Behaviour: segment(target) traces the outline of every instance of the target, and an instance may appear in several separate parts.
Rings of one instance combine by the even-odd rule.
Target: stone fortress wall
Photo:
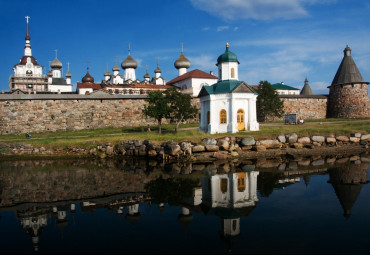
[[[103,128],[112,127],[117,128],[125,126],[144,126],[148,124],[153,125],[157,122],[153,119],[147,118],[142,114],[142,110],[145,104],[146,95],[124,96],[126,95],[110,95],[105,93],[100,95],[54,94],[55,95],[39,94],[0,94],[0,134],[16,134],[30,132],[43,132],[66,131]],[[199,99],[193,99],[193,103],[199,107]],[[200,121],[196,119],[193,121]]]

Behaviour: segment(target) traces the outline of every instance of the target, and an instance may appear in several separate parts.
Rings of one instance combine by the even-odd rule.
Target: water
[[[22,161],[0,162],[0,253],[59,253],[63,254],[78,253],[92,254],[96,253],[143,254],[281,254],[369,254],[370,202],[370,187],[368,183],[369,158],[356,156],[351,158],[333,159],[259,160],[233,164],[218,162],[206,164],[175,164],[167,165],[156,162],[140,161]]]

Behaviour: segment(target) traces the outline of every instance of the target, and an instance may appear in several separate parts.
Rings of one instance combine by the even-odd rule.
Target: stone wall
[[[297,117],[301,119],[325,119],[327,112],[327,97],[320,95],[313,96],[280,96],[284,103],[284,113],[298,113]]]
[[[331,109],[328,112],[328,117],[341,118],[363,118],[370,117],[370,105],[368,95],[368,86],[365,82],[361,84],[334,85],[333,84],[330,88],[329,104],[328,109]]]
[[[148,124],[153,125],[157,123],[154,119],[148,119],[143,116],[142,111],[145,101],[146,96],[141,96],[131,97],[114,95],[110,97],[103,95],[99,97],[80,95],[0,95],[0,134],[14,134],[30,132],[41,132],[66,131],[112,127],[118,128],[125,126],[144,126]],[[199,107],[199,99],[194,99],[193,103]]]

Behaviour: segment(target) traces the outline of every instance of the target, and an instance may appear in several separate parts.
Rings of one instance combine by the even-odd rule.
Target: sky
[[[262,80],[267,80],[272,84],[280,82],[301,89],[307,76],[310,85],[315,94],[329,94],[328,90],[343,57],[343,51],[347,44],[352,50],[352,55],[365,81],[370,82],[370,32],[368,15],[370,11],[370,1],[366,0],[165,0],[150,1],[138,0],[133,1],[119,0],[115,1],[79,0],[0,0],[0,90],[8,91],[9,76],[13,74],[13,67],[24,54],[26,23],[25,15],[30,17],[29,23],[32,53],[40,65],[45,66],[45,74],[49,69],[49,61],[53,60],[57,51],[57,56],[63,65],[63,75],[68,71],[68,62],[74,88],[86,73],[87,63],[91,74],[97,82],[101,81],[108,65],[109,72],[117,61],[118,66],[128,56],[128,47],[130,43],[131,55],[138,63],[135,76],[142,81],[147,67],[149,75],[154,76],[154,70],[158,63],[166,82],[178,76],[178,70],[174,68],[174,63],[180,55],[182,42],[185,56],[191,61],[189,70],[198,69],[208,72],[212,71],[217,75],[216,59],[224,52],[226,43],[230,44],[230,50],[236,54],[240,63],[239,68],[239,79],[251,85],[256,85]]]

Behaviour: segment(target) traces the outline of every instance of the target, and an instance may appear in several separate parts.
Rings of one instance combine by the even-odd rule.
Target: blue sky
[[[230,50],[236,54],[240,62],[238,78],[254,86],[261,80],[267,80],[271,83],[283,82],[291,86],[302,88],[306,75],[315,94],[326,94],[343,56],[343,51],[347,44],[351,47],[353,57],[365,81],[370,81],[370,31],[369,24],[370,2],[366,0],[196,0],[121,1],[65,0],[61,1],[47,0],[0,0],[0,89],[8,90],[8,80],[14,66],[24,54],[26,24],[24,16],[30,16],[30,30],[32,54],[45,69],[49,70],[49,62],[55,58],[54,50],[58,48],[58,58],[63,64],[63,73],[67,72],[66,62],[70,62],[70,70],[74,86],[86,74],[86,62],[89,61],[90,73],[97,81],[102,80],[108,64],[110,73],[117,57],[118,66],[127,57],[129,41],[131,45],[131,56],[140,63],[136,71],[137,78],[142,79],[148,64],[148,72],[153,77],[158,57],[163,77],[168,81],[176,77],[178,73],[173,64],[181,53],[181,43],[184,43],[184,54],[192,63],[188,71],[197,68],[207,72],[212,71],[217,74],[215,63],[218,56],[224,52],[226,43],[230,42]]]

